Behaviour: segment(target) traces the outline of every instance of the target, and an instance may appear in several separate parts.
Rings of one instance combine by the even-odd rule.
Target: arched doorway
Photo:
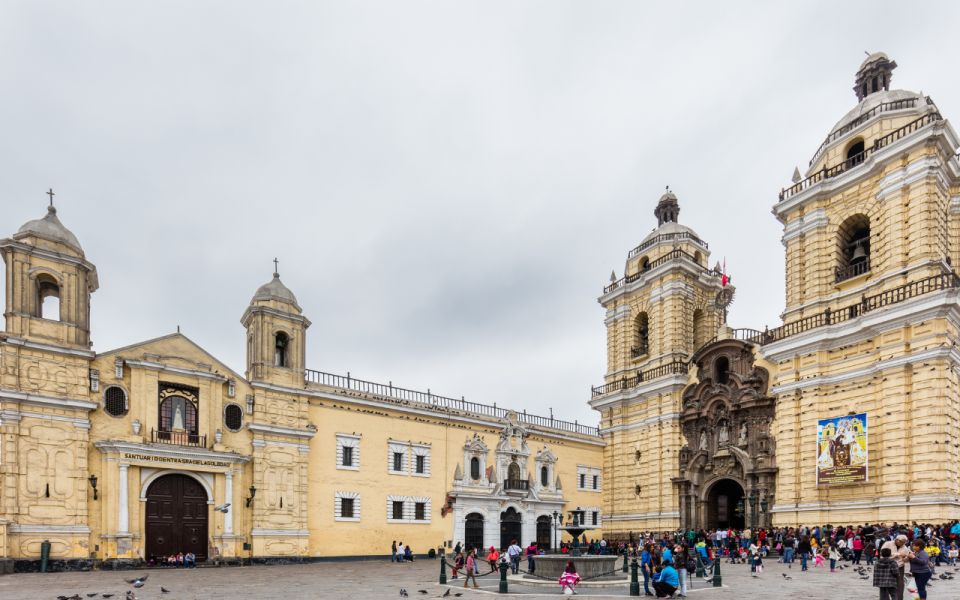
[[[723,528],[744,529],[744,490],[739,483],[731,479],[722,479],[715,482],[710,488],[707,496],[706,513],[706,524],[708,529]]]
[[[500,534],[500,549],[508,548],[512,541],[516,540],[518,544],[521,543],[521,535],[522,515],[512,507],[501,513]]]
[[[552,548],[552,542],[551,517],[545,515],[537,518],[536,525],[536,542],[538,549],[542,549],[546,550]]]
[[[208,521],[208,499],[206,491],[202,484],[192,477],[181,474],[167,474],[153,481],[147,491],[145,526],[146,538],[146,558],[171,556],[172,554],[193,552],[199,561],[207,559]]]
[[[484,520],[482,515],[478,513],[469,513],[465,519],[465,533],[464,544],[467,551],[474,548],[479,549],[483,549],[484,543]]]

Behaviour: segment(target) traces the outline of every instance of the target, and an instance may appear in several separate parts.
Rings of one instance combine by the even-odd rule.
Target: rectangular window
[[[392,501],[392,519],[397,520],[403,520],[403,506],[405,504],[401,501]]]
[[[593,475],[592,482],[592,487],[594,490],[598,489],[599,485],[599,476],[597,475]]]
[[[344,466],[353,466],[353,448],[345,445],[342,449],[343,453],[342,464]]]
[[[416,502],[415,505],[415,520],[421,521],[425,519],[425,514],[426,504],[422,502]]]
[[[399,472],[403,471],[403,453],[399,452],[393,452],[393,471]]]
[[[592,525],[597,526],[598,524],[598,512],[593,510],[592,515]]]
[[[417,455],[416,458],[416,462],[415,467],[416,473],[421,474],[425,474],[425,456]]]
[[[341,503],[340,518],[354,518],[354,498],[341,498]]]
[[[579,475],[579,487],[582,489],[586,487],[586,482],[585,484],[586,478],[586,474],[582,473],[580,474]]]

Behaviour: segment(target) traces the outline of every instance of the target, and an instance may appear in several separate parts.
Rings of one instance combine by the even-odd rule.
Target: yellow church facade
[[[570,541],[558,527],[574,508],[584,510],[593,538],[602,533],[602,440],[594,427],[338,375],[307,369],[305,352],[309,323],[295,297],[276,275],[257,290],[240,321],[247,331],[245,373],[235,372],[180,332],[100,353],[90,349],[90,314],[98,284],[97,271],[51,205],[45,217],[29,222],[0,244],[6,270],[5,330],[0,337],[0,480],[0,549],[6,564],[33,571],[47,541],[54,568],[84,568],[95,563],[134,563],[191,551],[201,560],[276,562],[389,554],[392,541],[403,542],[418,554],[457,544],[500,547],[512,540],[555,547],[559,540]]]
[[[655,211],[660,226],[629,253],[623,278],[613,278],[598,300],[606,310],[608,368],[603,385],[593,387],[590,404],[600,412],[607,485],[604,490],[605,531],[610,538],[625,538],[636,531],[700,528],[895,521],[941,522],[960,518],[960,392],[959,387],[960,283],[954,266],[960,258],[960,145],[955,131],[928,96],[889,87],[895,62],[878,52],[863,62],[855,77],[856,106],[837,122],[811,160],[805,176],[796,171],[793,184],[781,191],[772,211],[783,227],[785,254],[785,305],[780,326],[761,329],[731,329],[725,319],[735,291],[719,263],[710,267],[708,245],[692,229],[678,223],[679,201],[669,190],[660,200]]]

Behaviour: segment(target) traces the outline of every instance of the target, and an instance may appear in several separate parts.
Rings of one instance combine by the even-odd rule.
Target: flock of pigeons
[[[846,568],[851,570],[858,575],[859,579],[864,580],[871,580],[872,578],[868,568],[862,565],[851,565],[845,566],[840,564],[836,567],[839,572]],[[945,581],[954,579],[955,570],[947,570],[939,575],[938,575],[937,579]],[[783,578],[787,580],[792,580],[793,578],[789,575],[785,573],[782,573]],[[905,576],[908,578],[912,578],[912,574],[906,571]],[[872,564],[867,566],[872,569]],[[792,567],[792,565],[788,565],[788,567]],[[929,582],[927,586],[931,585]]]
[[[400,597],[409,597],[409,594],[406,589],[400,588]],[[447,597],[451,595],[451,590],[447,589],[443,594],[436,597]],[[421,590],[417,590],[419,594],[424,595],[430,594],[427,590],[419,589]],[[458,597],[462,596],[463,594],[459,592],[453,594],[453,596]]]
[[[125,582],[133,587],[138,589],[143,587],[150,575],[146,574],[133,579],[124,579]],[[104,593],[94,592],[86,594],[86,598],[91,599],[99,596],[104,599],[110,599],[116,595],[113,593]],[[80,594],[75,594],[71,596],[59,595],[56,600],[85,600]],[[133,590],[128,590],[125,594],[123,600],[137,600],[137,597]],[[161,586],[160,589],[161,593],[166,594],[172,591]]]

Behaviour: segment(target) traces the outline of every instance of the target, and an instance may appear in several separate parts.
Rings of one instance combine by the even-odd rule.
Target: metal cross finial
[[[51,187],[46,194],[50,197],[50,205],[52,208],[53,204],[53,198],[55,194]]]
[[[277,258],[274,258],[273,261],[275,265],[275,270],[274,275],[277,276],[278,276],[278,262],[279,262]]]

